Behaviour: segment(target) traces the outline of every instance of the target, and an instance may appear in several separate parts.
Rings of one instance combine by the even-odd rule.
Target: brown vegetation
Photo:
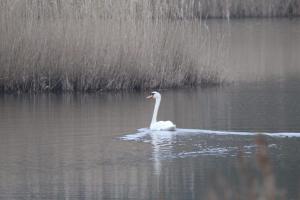
[[[220,73],[218,69],[223,52],[222,39],[222,33],[211,34],[199,20],[185,20],[153,19],[147,12],[153,8],[149,4],[142,5],[134,1],[78,1],[68,0],[64,1],[16,0],[3,0],[0,5],[1,20],[0,25],[0,91],[91,91],[108,90],[180,87],[186,85],[217,84],[221,82]],[[139,6],[150,6],[143,9]]]
[[[242,151],[240,152],[238,164],[237,163],[238,169],[238,179],[239,187],[235,188],[230,187],[228,183],[220,178],[217,189],[210,191],[208,199],[214,200],[221,199],[226,199],[230,200],[237,199],[247,199],[251,200],[256,199],[266,200],[285,199],[283,191],[276,186],[276,182],[275,177],[272,166],[272,163],[268,154],[268,147],[265,136],[260,135],[255,138],[256,148],[256,169],[254,173],[248,163],[244,160]]]
[[[87,91],[158,88],[177,87],[196,85],[219,84],[223,81],[222,75],[223,57],[226,53],[225,46],[223,42],[225,35],[221,29],[218,33],[211,33],[201,18],[217,17],[272,16],[282,16],[299,15],[299,0],[278,0],[222,1],[194,0],[190,1],[119,0],[86,0],[82,1],[70,0],[1,0],[0,5],[0,92],[17,91]]]

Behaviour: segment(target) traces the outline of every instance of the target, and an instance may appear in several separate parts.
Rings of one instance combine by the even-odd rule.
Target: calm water
[[[247,166],[247,174],[255,176],[257,172],[255,161],[255,137],[250,135],[219,135],[199,132],[174,134],[166,133],[137,133],[136,129],[149,126],[154,103],[144,98],[149,93],[102,93],[104,94],[26,95],[0,95],[0,199],[176,199],[207,199],[208,193],[215,193],[223,198],[222,189],[243,194],[240,184],[241,178],[238,168],[240,149],[244,152],[243,157]],[[161,91],[163,97],[158,119],[172,120],[181,128],[231,131],[262,132],[300,132],[300,45],[300,20],[257,21],[253,20],[232,22],[232,32],[229,39],[229,54],[232,59],[228,60],[228,71],[232,71],[232,78],[241,82],[218,88],[169,90]],[[287,199],[298,199],[300,186],[300,137],[266,137],[277,185],[280,190],[285,192]],[[225,26],[217,23],[210,26]]]

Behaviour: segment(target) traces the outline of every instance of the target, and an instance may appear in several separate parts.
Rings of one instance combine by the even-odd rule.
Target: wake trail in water
[[[262,133],[231,131],[221,131],[197,129],[184,129],[178,128],[174,131],[152,131],[147,128],[137,129],[137,132],[125,135],[119,138],[122,140],[138,142],[149,143],[153,146],[153,159],[157,161],[164,159],[169,159],[201,156],[238,156],[240,151],[244,152],[244,155],[253,155],[257,146],[253,141],[253,137],[259,135],[263,135],[274,138],[300,138],[300,133],[292,132]],[[276,144],[272,143],[267,146],[273,150],[281,148]]]
[[[274,133],[260,132],[250,132],[228,131],[218,131],[214,130],[196,129],[186,129],[178,128],[174,131],[151,131],[150,129],[146,128],[142,128],[137,130],[138,132],[136,133],[128,134],[120,138],[123,140],[140,141],[144,138],[150,137],[151,135],[155,135],[160,137],[160,139],[168,138],[169,137],[179,135],[185,136],[192,135],[217,135],[224,136],[228,135],[228,136],[232,135],[241,136],[252,136],[263,135],[271,137],[288,138],[296,137],[300,137],[300,133],[296,132],[278,132]]]

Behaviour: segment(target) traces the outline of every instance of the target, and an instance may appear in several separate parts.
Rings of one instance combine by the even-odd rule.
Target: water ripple
[[[246,155],[252,154],[255,152],[256,146],[253,141],[253,136],[259,135],[258,133],[248,132],[215,131],[211,130],[187,129],[176,129],[176,131],[152,131],[146,128],[138,129],[137,133],[128,134],[120,138],[121,140],[151,143],[153,148],[153,159],[157,160],[203,156],[235,156],[242,152]],[[266,136],[279,138],[286,137],[300,137],[300,133],[259,133]],[[268,148],[277,148],[277,144],[269,144]]]
[[[146,128],[142,128],[137,130],[139,132],[135,133],[126,135],[120,138],[123,140],[134,141],[141,141],[148,136],[155,134],[156,135],[162,140],[170,138],[171,136],[180,135],[186,135],[184,136],[193,135],[225,135],[250,136],[255,136],[260,134],[263,135],[273,137],[300,137],[300,133],[294,132],[285,132],[269,133],[263,132],[265,133],[249,132],[225,131],[206,130],[202,129],[181,129],[179,128],[175,130],[177,131],[151,131],[150,129]]]

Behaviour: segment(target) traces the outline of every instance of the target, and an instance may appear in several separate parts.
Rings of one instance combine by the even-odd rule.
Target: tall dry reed
[[[152,1],[144,0],[137,1],[131,0],[87,0],[83,1],[67,0],[2,0],[0,4],[0,91],[41,91],[46,90],[61,91],[90,91],[124,89],[140,89],[162,87],[179,87],[184,85],[215,84],[221,82],[219,66],[221,58],[224,53],[222,42],[224,36],[220,33],[211,34],[201,20],[171,20],[167,18],[162,18],[160,13],[152,15],[157,12],[165,12],[163,7],[156,8]]]
[[[222,58],[226,53],[223,41],[224,31],[211,33],[201,18],[213,17],[276,16],[282,16],[299,15],[299,0],[225,0],[179,0],[173,1],[163,0],[35,0],[0,0],[0,91],[36,91],[47,90],[92,91],[118,89],[140,89],[160,87],[178,87],[186,85],[211,84],[217,84],[221,82]]]

